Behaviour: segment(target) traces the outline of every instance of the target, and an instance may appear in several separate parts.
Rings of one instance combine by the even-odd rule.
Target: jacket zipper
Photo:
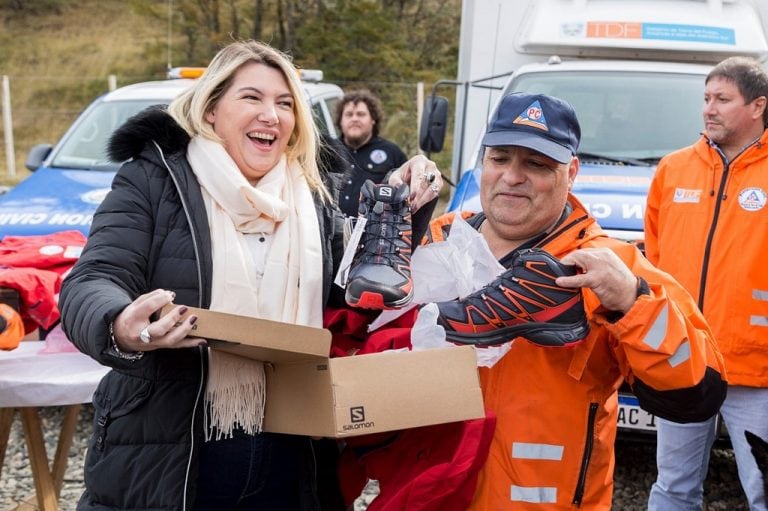
[[[722,203],[726,199],[725,190],[727,183],[731,164],[740,156],[755,144],[759,144],[759,138],[745,147],[729,162],[724,154],[717,146],[710,143],[712,147],[718,154],[723,162],[724,168],[719,189],[716,198],[716,204],[711,225],[706,242],[699,290],[698,304],[699,310],[704,311],[704,297],[711,249]]]
[[[724,168],[718,192],[716,196],[716,202],[713,217],[707,237],[702,265],[701,277],[699,290],[698,303],[699,310],[703,311],[704,305],[704,295],[706,287],[707,276],[712,244],[719,218],[719,214],[723,200],[723,197],[730,167],[723,156],[721,156],[723,160]]]
[[[161,158],[173,181],[176,188],[190,229],[190,233],[193,240],[193,246],[195,254],[198,282],[199,295],[198,302],[198,308],[202,308],[202,287],[203,283],[198,242],[194,231],[188,204],[175,175],[166,161],[164,154],[157,142],[153,141],[154,144]]]
[[[593,450],[594,442],[594,435],[595,423],[598,407],[598,403],[590,403],[589,410],[584,452],[579,473],[578,482],[572,502],[576,507],[581,507],[585,488],[587,471]]]
[[[198,242],[195,233],[191,216],[187,202],[176,177],[168,164],[164,155],[163,151],[157,143],[152,141],[156,148],[162,161],[169,173],[179,196],[185,216],[189,226],[194,248],[199,290],[198,297],[198,307],[202,309],[202,289],[203,285],[202,272]],[[195,448],[195,434],[194,429],[195,419],[198,412],[198,407],[204,388],[204,376],[205,372],[204,349],[200,347],[200,379],[192,417],[190,424],[190,449],[188,457],[184,483],[182,509],[187,510],[187,498],[189,490],[189,483],[192,458]]]

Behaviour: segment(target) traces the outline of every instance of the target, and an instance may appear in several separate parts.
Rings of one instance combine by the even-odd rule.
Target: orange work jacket
[[[646,256],[661,269],[670,273],[690,292],[701,308],[723,355],[728,373],[729,384],[768,388],[768,130],[726,166],[719,152],[703,137],[693,145],[670,154],[661,160],[649,190],[645,222]]]
[[[647,401],[681,419],[703,420],[715,414],[725,395],[722,361],[707,325],[689,294],[667,274],[653,267],[634,245],[607,237],[574,196],[570,196],[572,212],[549,237],[537,245],[559,258],[578,248],[607,247],[615,252],[633,272],[649,284],[650,294],[641,296],[622,318],[612,324],[600,311],[598,299],[589,289],[583,289],[585,307],[590,324],[590,333],[584,341],[572,347],[556,348],[541,347],[520,338],[514,340],[508,353],[492,367],[479,369],[485,405],[498,417],[488,459],[481,473],[471,510],[486,511],[610,510],[612,497],[614,464],[614,442],[617,430],[618,388],[624,379],[633,384],[642,403]],[[433,240],[441,239],[453,217],[449,215],[434,220],[429,232]]]

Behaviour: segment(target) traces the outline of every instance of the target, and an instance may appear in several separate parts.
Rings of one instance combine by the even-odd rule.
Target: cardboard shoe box
[[[190,307],[186,315],[198,315],[194,335],[208,339],[212,348],[266,362],[267,396],[264,431],[339,438],[477,418],[485,416],[474,351],[470,346],[420,351],[393,351],[329,359],[331,333],[327,330],[215,312]]]

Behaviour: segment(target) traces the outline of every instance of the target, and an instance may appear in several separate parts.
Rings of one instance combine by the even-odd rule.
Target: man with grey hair
[[[675,277],[693,295],[711,328],[725,361],[728,383],[728,393],[720,411],[728,429],[737,463],[741,483],[752,511],[768,509],[761,475],[746,439],[745,430],[768,439],[768,267],[765,263],[768,250],[768,135],[765,128],[768,123],[768,75],[756,60],[743,57],[731,57],[716,65],[706,77],[703,110],[704,132],[696,143],[664,157],[659,164],[649,192],[645,223],[645,243],[648,260]],[[651,490],[648,507],[652,511],[701,509],[711,447],[717,434],[717,418],[713,417],[703,422],[680,424],[658,419],[657,456],[658,477]]]

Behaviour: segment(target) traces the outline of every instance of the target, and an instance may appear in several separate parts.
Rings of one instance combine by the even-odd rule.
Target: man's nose
[[[702,109],[702,111],[705,116],[712,115],[715,111],[715,106],[714,108],[715,102],[713,101],[704,101]]]
[[[527,179],[527,175],[524,170],[522,158],[516,157],[512,157],[509,161],[503,173],[503,178],[505,182],[512,184],[523,182]]]

